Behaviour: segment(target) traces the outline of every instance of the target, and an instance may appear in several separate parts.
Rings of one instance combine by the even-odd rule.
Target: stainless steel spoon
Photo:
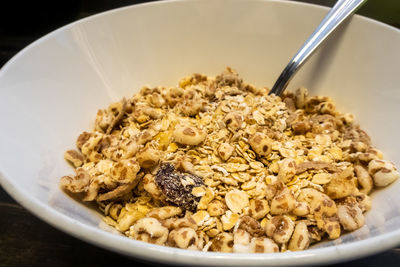
[[[363,4],[368,0],[338,0],[316,29],[289,62],[278,78],[273,87],[270,91],[269,94],[281,95],[286,88],[289,82],[294,75],[316,49],[344,20],[352,14]]]

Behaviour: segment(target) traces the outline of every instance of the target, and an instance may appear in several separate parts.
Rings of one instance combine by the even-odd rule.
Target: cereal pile
[[[182,79],[177,87],[145,87],[131,98],[110,105],[107,109],[98,111],[94,131],[82,133],[77,140],[77,150],[66,151],[65,157],[75,168],[75,175],[61,177],[61,186],[68,191],[81,194],[83,201],[95,201],[105,216],[103,220],[128,237],[156,244],[194,250],[248,253],[265,253],[303,250],[324,238],[335,239],[347,231],[352,231],[364,226],[364,213],[372,207],[369,194],[374,187],[382,187],[391,183],[400,176],[393,164],[382,159],[382,153],[371,145],[369,136],[353,121],[353,116],[335,111],[335,104],[329,97],[309,96],[306,89],[300,88],[293,93],[289,92],[280,97],[267,95],[268,89],[255,87],[242,81],[234,71],[229,68],[214,78],[196,74]]]

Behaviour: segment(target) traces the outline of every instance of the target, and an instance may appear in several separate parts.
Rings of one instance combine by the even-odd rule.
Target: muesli
[[[268,96],[268,88],[257,88],[245,82],[232,69],[228,68],[216,77],[194,74],[182,79],[176,87],[145,87],[137,94],[98,111],[93,131],[81,133],[77,140],[77,149],[67,151],[64,158],[75,167],[75,175],[61,177],[61,186],[68,191],[81,194],[83,201],[97,202],[106,222],[130,238],[156,244],[194,250],[248,253],[265,253],[303,250],[324,238],[335,239],[347,231],[352,231],[364,226],[364,213],[372,207],[369,195],[373,188],[387,186],[400,176],[394,165],[383,159],[382,153],[372,145],[369,136],[355,123],[352,115],[338,112],[331,98],[323,96],[309,96],[305,88],[300,88],[293,93],[288,91],[282,97]]]

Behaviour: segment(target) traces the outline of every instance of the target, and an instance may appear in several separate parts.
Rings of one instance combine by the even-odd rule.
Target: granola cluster
[[[355,123],[352,115],[338,112],[332,99],[322,96],[308,96],[307,90],[302,88],[279,97],[267,95],[268,89],[255,87],[246,83],[228,67],[223,73],[213,78],[197,74],[182,79],[176,87],[145,87],[137,94],[98,111],[94,131],[81,133],[77,141],[77,150],[66,151],[65,157],[75,168],[75,175],[61,177],[61,187],[73,193],[80,193],[84,201],[95,201],[105,216],[103,220],[131,238],[156,244],[194,250],[248,253],[265,253],[303,250],[324,238],[335,239],[345,232],[356,230],[364,225],[364,213],[371,208],[370,192],[374,188],[388,185],[400,176],[394,165],[382,158],[382,153],[371,145],[369,136]]]

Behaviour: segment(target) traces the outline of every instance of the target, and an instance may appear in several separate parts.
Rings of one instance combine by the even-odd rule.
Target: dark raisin
[[[155,176],[155,181],[157,185],[165,196],[167,200],[175,204],[185,210],[195,211],[197,209],[197,205],[200,200],[200,197],[195,197],[192,193],[192,188],[204,185],[202,178],[196,175],[181,172],[177,171],[173,165],[168,163],[163,163]]]

